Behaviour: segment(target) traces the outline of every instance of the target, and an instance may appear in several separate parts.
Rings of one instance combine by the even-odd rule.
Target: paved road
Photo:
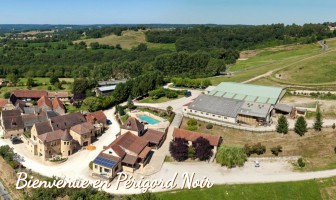
[[[0,183],[0,199],[7,200],[8,200],[12,199],[10,195],[5,188],[1,182]]]

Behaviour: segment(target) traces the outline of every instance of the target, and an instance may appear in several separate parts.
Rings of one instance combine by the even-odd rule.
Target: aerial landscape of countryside
[[[97,200],[118,199],[123,200],[224,199],[327,200],[336,199],[336,23],[333,9],[336,3],[330,0],[319,2],[300,0],[296,2],[284,1],[188,1],[126,1],[120,2],[108,1],[94,2],[90,1],[26,2],[16,0],[3,3],[4,11],[0,13],[0,200],[31,199]],[[323,12],[316,7],[324,7]]]

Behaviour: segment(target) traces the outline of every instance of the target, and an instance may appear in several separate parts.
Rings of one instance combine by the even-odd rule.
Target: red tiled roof
[[[144,126],[140,121],[133,117],[129,117],[121,127],[123,129],[124,129],[132,131],[141,132],[139,131],[144,131]]]
[[[59,100],[60,99],[56,97],[56,98],[53,99],[52,104],[53,110],[55,110],[59,107],[64,110],[65,110],[63,103]]]
[[[91,123],[87,122],[84,123],[80,124],[79,124],[72,127],[71,127],[70,131],[71,130],[81,135],[87,133],[91,132],[94,128],[94,127]]]
[[[39,109],[40,108],[44,105],[46,105],[51,108],[53,107],[52,104],[52,103],[49,98],[45,97],[47,96],[43,96],[37,101],[37,105]]]
[[[163,138],[164,138],[166,134],[164,132],[156,131],[158,130],[148,129],[144,135],[141,137],[146,140],[147,140],[147,141],[155,144],[159,144]]]
[[[53,141],[60,140],[65,133],[63,130],[57,130],[55,131],[48,132],[40,135],[38,135],[38,137],[42,142],[49,142]]]
[[[173,137],[176,138],[182,138],[187,140],[188,141],[192,141],[192,142],[196,141],[199,137],[202,137],[208,140],[212,146],[217,146],[219,145],[221,141],[221,137],[220,136],[216,136],[207,134],[204,134],[187,130],[176,128],[175,128],[173,133]]]
[[[56,98],[54,97],[63,98],[68,98],[69,96],[68,92],[62,91],[58,91],[56,92],[48,92],[48,97],[51,98]]]
[[[138,155],[139,155],[144,148],[148,145],[148,142],[146,140],[135,135],[130,132],[126,132],[120,136],[109,145],[109,146],[105,149],[112,148],[115,153],[120,157],[124,157],[126,154],[125,150],[127,150],[133,152]]]
[[[105,125],[107,118],[103,111],[101,110],[98,111],[90,113],[89,112],[86,116],[86,120],[89,122],[93,124],[94,123],[97,121],[99,123],[104,123]]]
[[[13,94],[18,98],[41,98],[43,96],[48,96],[47,91],[43,90],[13,90],[12,89],[11,94]]]
[[[151,147],[147,147],[149,146],[145,147],[145,149],[143,149],[143,150],[139,155],[138,157],[142,159],[146,157],[151,150]]]
[[[134,165],[135,164],[137,160],[137,156],[135,156],[127,154],[123,159],[122,162],[127,164]]]
[[[8,99],[6,99],[0,98],[0,108],[2,108],[8,103]]]

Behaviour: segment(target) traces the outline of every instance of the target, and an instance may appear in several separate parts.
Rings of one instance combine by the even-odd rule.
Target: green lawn
[[[268,199],[277,200],[308,200],[331,199],[335,199],[336,195],[336,179],[334,176],[333,178],[302,181],[293,182],[273,183],[251,184],[229,185],[216,185],[209,189],[194,189],[188,190],[188,189],[159,193],[156,195],[160,198],[166,200],[204,200],[247,200],[251,199],[270,200]]]
[[[153,99],[150,97],[145,98],[139,101],[141,103],[161,103],[173,100],[180,98],[181,98],[185,95],[178,95],[178,97],[176,98],[172,98],[162,97],[158,99]]]

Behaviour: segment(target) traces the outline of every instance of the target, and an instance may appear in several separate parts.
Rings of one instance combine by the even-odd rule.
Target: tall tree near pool
[[[130,109],[134,109],[134,107],[135,107],[131,96],[129,96],[127,102],[127,107]]]
[[[288,132],[288,122],[285,116],[283,115],[282,114],[278,120],[277,127],[276,125],[276,130],[278,133],[282,133],[287,134]]]
[[[168,106],[166,109],[167,115],[170,116],[171,116],[171,115],[173,111],[173,110],[172,106]]]
[[[294,131],[301,136],[303,136],[307,131],[307,124],[305,118],[302,116],[300,116],[296,121]]]

